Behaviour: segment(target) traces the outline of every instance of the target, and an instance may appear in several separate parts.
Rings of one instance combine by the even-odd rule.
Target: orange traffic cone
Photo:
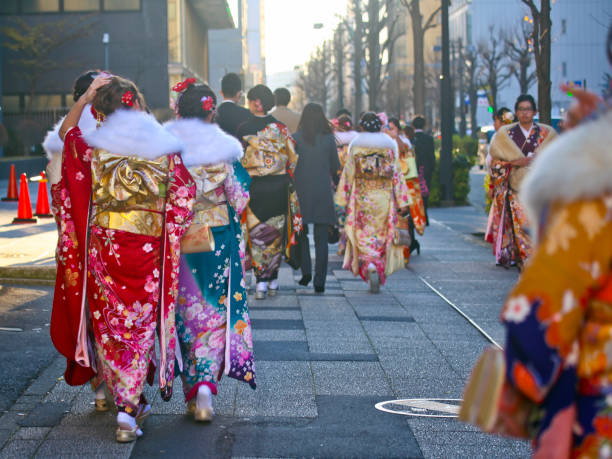
[[[17,190],[16,177],[15,168],[14,164],[11,163],[8,189],[6,197],[2,198],[2,201],[18,201],[18,194]]]
[[[28,187],[26,174],[22,173],[20,180],[20,188],[18,208],[18,213],[17,217],[13,219],[13,224],[30,223],[37,223],[37,219],[32,217],[32,210]]]
[[[50,212],[49,200],[48,199],[47,184],[48,180],[47,180],[44,172],[41,172],[41,179],[39,182],[38,194],[37,199],[35,216],[43,218],[53,218],[53,216]]]

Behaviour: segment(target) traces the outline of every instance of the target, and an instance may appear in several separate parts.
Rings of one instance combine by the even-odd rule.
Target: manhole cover
[[[376,409],[389,413],[409,416],[424,417],[449,418],[454,418],[458,416],[461,399],[426,399],[420,398],[414,399],[394,400],[381,402],[375,405]]]

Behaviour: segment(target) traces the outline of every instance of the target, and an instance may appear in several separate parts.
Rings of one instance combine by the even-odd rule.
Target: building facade
[[[609,70],[605,52],[606,36],[612,11],[612,3],[607,0],[566,0],[552,2],[551,18],[552,22],[551,74],[552,90],[552,118],[561,118],[571,102],[570,98],[558,89],[561,83],[570,82],[600,92],[604,76]],[[522,22],[530,23],[533,19],[530,11],[521,0],[510,0],[503,2],[503,7],[497,0],[453,0],[450,11],[450,38],[456,42],[461,41],[463,48],[477,50],[479,46],[491,41],[491,30],[503,43],[503,36],[520,27]],[[520,90],[517,78],[511,78],[498,92],[497,107],[506,106],[512,109]],[[479,125],[491,124],[491,115],[488,109],[489,103],[487,99],[486,86],[480,91],[477,115]],[[528,90],[537,100],[537,81]],[[535,63],[530,70],[535,68]]]

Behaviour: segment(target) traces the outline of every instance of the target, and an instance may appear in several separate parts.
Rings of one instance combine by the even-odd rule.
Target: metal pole
[[[441,87],[441,130],[440,173],[440,179],[442,199],[442,205],[453,205],[452,177],[452,112],[453,104],[451,88],[449,36],[449,0],[442,0],[442,64]]]
[[[103,41],[105,54],[104,65],[104,70],[107,71],[109,70],[109,46],[110,38],[108,33],[104,33],[102,41]]]

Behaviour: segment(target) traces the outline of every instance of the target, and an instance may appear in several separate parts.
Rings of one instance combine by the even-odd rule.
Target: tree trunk
[[[422,20],[423,20],[420,10],[419,0],[412,0],[411,4],[410,13],[412,25],[413,39],[414,68],[413,87],[413,92],[414,114],[425,115],[425,75],[424,52],[424,36]]]
[[[357,120],[363,110],[362,105],[362,73],[361,73],[363,57],[363,21],[361,7],[361,0],[353,0],[355,20],[355,30],[353,36],[353,46],[354,50],[353,57],[353,71],[354,99],[354,112],[355,120]]]
[[[538,93],[539,115],[540,121],[546,124],[551,124],[551,78],[551,32],[552,22],[550,16],[550,0],[541,0],[540,25],[541,47],[540,60],[538,64],[539,73],[538,78]]]
[[[335,75],[337,96],[336,107],[336,111],[337,111],[344,107],[344,41],[342,29],[338,28],[335,33],[334,40],[335,68]]]
[[[368,27],[367,42],[368,54],[366,62],[368,76],[367,80],[368,84],[368,110],[378,111],[379,90],[381,81],[380,41],[379,26],[380,26],[379,15],[379,0],[369,0],[367,5],[368,17]]]

